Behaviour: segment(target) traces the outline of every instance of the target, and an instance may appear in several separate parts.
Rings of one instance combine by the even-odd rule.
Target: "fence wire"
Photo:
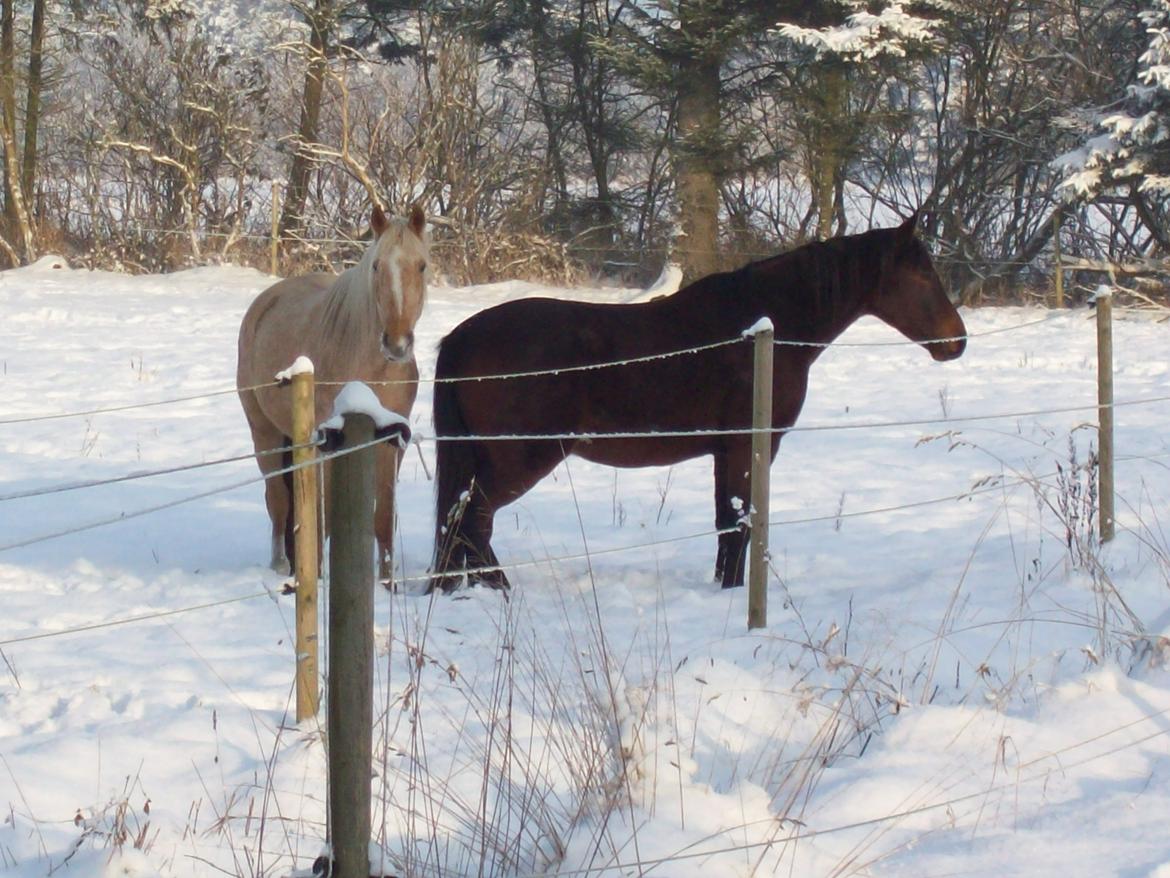
[[[135,623],[152,621],[189,613],[253,600],[263,597],[276,598],[275,594],[270,589],[230,598],[176,609],[140,614],[133,616],[46,632],[0,640],[0,648],[13,645],[117,627]]]
[[[415,435],[416,442],[452,442],[539,441],[583,442],[659,438],[692,438],[734,436],[750,436],[760,432],[781,436],[792,433],[908,427],[968,423],[1112,409],[1156,404],[1170,401],[1170,395],[1102,404],[1094,403],[1045,409],[990,413],[966,416],[945,416],[936,418],[826,424],[769,428],[760,430],[751,427],[718,429],[605,432],[580,432],[513,434]]]
[[[743,335],[721,341],[650,355],[546,369],[453,378],[423,377],[408,379],[364,382],[372,386],[389,386],[403,384],[429,384],[475,382],[555,375],[630,365],[694,354],[749,341]],[[125,412],[139,409],[171,405],[280,386],[281,382],[275,381],[239,388],[222,389],[205,393],[139,403],[44,414],[0,418],[0,425],[12,425]],[[1029,328],[1058,319],[1059,315],[1050,315],[1036,320],[1010,326],[959,336],[918,341],[902,340],[883,342],[804,342],[778,339],[773,342],[778,347],[790,346],[818,348],[841,347],[884,347],[915,346],[971,339]],[[318,387],[343,386],[350,381],[332,380],[315,382]]]
[[[232,483],[156,505],[135,510],[84,524],[37,536],[0,544],[0,553],[76,534],[153,514],[193,502],[233,491],[237,489],[289,474],[301,469],[319,465],[342,456],[389,441],[395,441],[393,437],[375,439],[369,442],[319,456],[314,460],[281,468],[270,473]]]
[[[238,389],[232,388],[173,398],[116,406],[104,407],[56,413],[0,418],[0,425],[12,425],[81,417],[87,417],[170,405],[202,400],[266,388],[278,386],[279,382],[275,381]]]
[[[60,484],[40,488],[17,491],[0,495],[0,502],[25,499],[72,491],[106,486],[225,465],[260,458],[286,454],[298,450],[317,447],[315,442],[272,449],[267,451],[257,451],[219,459],[146,471],[141,471],[107,478]]]

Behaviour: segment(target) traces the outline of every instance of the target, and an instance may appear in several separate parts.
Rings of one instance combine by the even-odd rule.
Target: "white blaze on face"
[[[390,273],[391,289],[396,313],[401,314],[404,307],[404,294],[400,262],[395,252],[387,261]]]

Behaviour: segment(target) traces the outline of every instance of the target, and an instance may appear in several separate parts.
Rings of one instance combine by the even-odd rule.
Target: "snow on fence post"
[[[330,878],[368,878],[370,873],[373,689],[375,552],[374,525],[377,439],[396,439],[403,448],[409,441],[409,424],[403,417],[382,407],[372,389],[359,382],[349,382],[336,397],[332,417],[321,426],[327,451],[349,451],[331,460],[329,519],[329,650],[327,738],[328,754],[328,821],[333,862]]]
[[[1097,289],[1094,299],[1097,312],[1098,386],[1098,482],[1099,532],[1102,543],[1110,541],[1115,536],[1114,475],[1114,419],[1112,317],[1112,290],[1103,284]]]
[[[318,577],[319,567],[318,486],[319,468],[312,465],[318,454],[311,441],[315,428],[315,386],[313,365],[307,357],[298,357],[292,366],[278,376],[278,380],[289,380],[291,384],[293,463],[296,468],[293,474],[294,554],[294,572],[296,587],[295,634],[296,668],[296,717],[298,723],[316,715],[319,707],[318,596]]]
[[[754,370],[750,518],[750,553],[748,607],[748,629],[767,627],[767,572],[770,475],[772,436],[772,396],[774,328],[769,319],[763,318],[743,333],[747,337],[754,337]]]

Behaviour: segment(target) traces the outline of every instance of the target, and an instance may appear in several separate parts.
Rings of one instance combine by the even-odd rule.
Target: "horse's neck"
[[[868,266],[856,253],[843,253],[840,258],[826,258],[826,254],[803,254],[798,250],[777,258],[764,267],[747,266],[743,272],[758,272],[748,284],[756,300],[756,307],[773,321],[777,339],[809,344],[808,353],[814,360],[823,350],[821,346],[830,344],[864,314],[864,297],[870,286],[877,282],[878,266]]]

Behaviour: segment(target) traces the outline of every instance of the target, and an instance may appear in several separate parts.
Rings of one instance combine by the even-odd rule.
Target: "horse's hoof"
[[[441,574],[430,577],[425,594],[431,594],[436,591],[440,591],[444,594],[448,595],[457,590],[462,583],[463,578],[462,574]]]
[[[472,581],[471,585],[483,586],[492,590],[504,592],[506,596],[511,589],[510,583],[506,576],[501,573],[497,575],[486,575],[476,576]]]

